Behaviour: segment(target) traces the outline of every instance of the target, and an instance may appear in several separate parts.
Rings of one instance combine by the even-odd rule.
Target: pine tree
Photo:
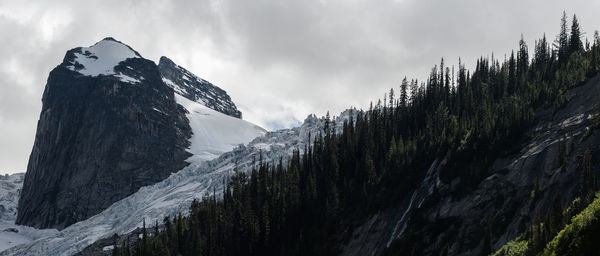
[[[529,65],[529,61],[528,48],[522,35],[521,34],[521,38],[519,42],[519,49],[517,57],[517,68],[516,72],[517,90],[522,90],[523,88],[522,87],[526,86],[526,83],[527,73]]]
[[[549,218],[548,227],[548,231],[550,239],[557,233],[561,230],[564,225],[563,215],[562,202],[561,198],[560,193],[557,193],[552,204]]]
[[[120,251],[118,247],[118,236],[119,235],[115,234],[113,236],[113,245],[112,256],[118,256],[120,255]]]
[[[587,76],[592,77],[596,75],[600,70],[600,36],[598,30],[594,30],[594,38],[593,43],[591,48],[590,65]]]
[[[480,253],[480,255],[485,256],[492,254],[491,233],[489,226],[485,231],[483,244]]]
[[[142,246],[141,253],[142,255],[146,255],[146,252],[149,251],[148,248],[148,231],[147,233],[145,218],[143,219],[142,234],[142,239],[141,248]]]
[[[412,79],[409,88],[410,86],[410,102],[416,102],[417,98],[418,98],[419,90],[419,84],[417,79]]]
[[[559,62],[562,63],[566,63],[568,59],[569,55],[569,39],[567,23],[567,17],[566,12],[563,11],[563,15],[561,19],[560,33],[559,34],[557,38],[558,58]]]
[[[404,77],[401,84],[400,89],[400,106],[403,108],[407,106],[408,104],[408,97],[407,93],[408,85],[408,81],[406,77]]]
[[[579,24],[576,15],[573,15],[573,17],[569,40],[569,55],[573,53],[578,52],[584,50],[583,45],[581,39],[581,34]]]
[[[517,63],[515,59],[514,52],[515,51],[511,52],[510,58],[508,64],[508,70],[509,68],[508,74],[509,78],[508,93],[511,94],[515,92],[517,87]]]
[[[594,194],[597,188],[597,179],[592,167],[591,157],[592,155],[590,149],[586,149],[585,153],[584,151],[582,166],[580,169],[580,178],[579,176],[580,184],[581,194],[584,199],[584,201],[589,202],[593,199]]]

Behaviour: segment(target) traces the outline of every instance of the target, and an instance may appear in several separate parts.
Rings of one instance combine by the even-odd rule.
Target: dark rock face
[[[137,191],[140,187],[158,182],[187,165],[185,161],[190,155],[187,151],[191,130],[183,108],[174,101],[174,90],[163,83],[157,66],[154,62],[141,58],[129,58],[114,67],[115,75],[86,76],[74,70],[81,69],[80,63],[73,63],[76,53],[83,53],[80,47],[67,52],[64,62],[50,72],[42,100],[43,104],[33,149],[29,161],[18,209],[17,223],[38,228],[54,228],[61,229],[98,213],[115,202]],[[128,82],[118,76],[126,76],[138,82]]]
[[[241,118],[242,114],[225,91],[209,82],[196,76],[187,70],[176,64],[168,58],[163,56],[160,59],[158,66],[164,81],[167,85],[171,87],[179,94],[192,101],[198,102],[214,110],[236,118]]]

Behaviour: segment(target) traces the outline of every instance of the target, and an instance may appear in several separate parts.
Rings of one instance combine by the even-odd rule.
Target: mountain
[[[159,182],[193,162],[211,159],[264,133],[264,129],[237,118],[241,115],[224,91],[200,79],[164,58],[162,71],[153,61],[147,60],[129,46],[112,38],[106,38],[91,46],[75,48],[67,52],[62,63],[50,72],[42,100],[43,104],[33,149],[31,154],[19,203],[16,223],[39,228],[63,228],[101,212],[115,202],[134,193],[141,187]],[[218,110],[238,116],[232,117],[205,106],[223,106]],[[177,78],[180,73],[196,81],[192,83]],[[172,88],[184,88],[190,92],[183,96]],[[174,79],[168,85],[162,81],[169,78]],[[193,102],[185,97],[193,97]],[[219,103],[222,98],[227,102]]]
[[[15,247],[0,253],[0,255],[72,255],[86,248],[87,255],[102,255],[102,249],[112,245],[113,241],[112,234],[124,235],[135,231],[142,226],[142,220],[148,223],[162,222],[165,216],[175,216],[178,212],[186,215],[191,202],[195,199],[200,199],[215,190],[218,194],[222,189],[223,179],[230,176],[236,172],[244,172],[249,174],[259,158],[266,162],[277,161],[281,159],[287,159],[295,149],[302,149],[308,145],[311,135],[319,134],[324,126],[324,118],[318,118],[314,115],[309,115],[300,127],[270,132],[256,138],[246,145],[241,145],[232,150],[212,160],[195,162],[164,180],[155,184],[140,188],[137,192],[115,203],[100,213],[86,220],[81,221],[62,230],[58,233],[43,238],[28,244]],[[340,114],[337,119],[340,125],[357,111],[348,110]]]
[[[236,118],[242,118],[242,114],[225,91],[209,82],[198,77],[184,68],[176,64],[168,58],[164,56],[160,58],[158,66],[165,84],[171,87],[180,95],[191,101],[198,102],[207,107],[214,110]]]
[[[158,67],[151,61],[143,58],[128,46],[111,38],[107,38],[89,47],[79,47],[68,51],[62,63],[50,72],[42,100],[43,104],[33,149],[29,161],[19,205],[17,223],[38,228],[62,228],[100,212],[115,201],[135,192],[139,187],[157,182],[187,165],[185,161],[190,155],[186,150],[192,133],[184,109],[175,102],[173,90],[163,84]]]

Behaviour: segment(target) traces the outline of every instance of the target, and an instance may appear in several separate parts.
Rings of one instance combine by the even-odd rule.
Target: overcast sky
[[[561,0],[517,1],[380,0],[342,1],[316,0],[283,1],[279,0],[259,1],[242,0],[138,1],[113,0],[95,1],[54,1],[0,0],[0,173],[24,171],[33,143],[41,106],[41,99],[48,73],[61,62],[67,50],[80,46],[89,46],[109,35],[131,46],[144,57],[156,61],[165,55],[194,73],[226,90],[241,110],[245,119],[271,130],[296,125],[312,112],[320,116],[329,110],[333,114],[352,106],[363,108],[393,87],[397,88],[403,76],[424,79],[431,67],[444,57],[447,64],[457,64],[459,55],[470,68],[477,57],[483,55],[503,56],[516,46],[521,33],[532,49],[533,41],[546,33],[552,40],[557,33],[562,10],[577,14],[583,31],[590,36],[600,27],[600,1]]]

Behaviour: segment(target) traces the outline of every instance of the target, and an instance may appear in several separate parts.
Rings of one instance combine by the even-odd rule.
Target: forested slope
[[[536,42],[531,53],[524,40],[520,40],[518,49],[505,58],[481,57],[473,71],[467,70],[463,63],[449,67],[442,61],[424,82],[403,79],[398,93],[392,89],[383,99],[344,123],[341,133],[327,116],[324,131],[313,135],[313,144],[295,152],[287,164],[266,162],[258,158],[252,173],[238,173],[228,180],[221,198],[210,196],[192,204],[189,217],[166,218],[162,224],[150,222],[152,232],[146,231],[133,247],[116,244],[115,255],[322,255],[353,253],[397,255],[469,255],[490,253],[546,216],[550,198],[567,185],[577,184],[577,188],[567,188],[566,198],[557,200],[561,208],[570,198],[583,197],[596,189],[595,176],[597,168],[592,168],[593,149],[579,162],[584,148],[596,145],[596,121],[590,95],[599,95],[597,74],[600,69],[600,39],[596,33],[593,42],[582,42],[578,21],[573,17],[570,30],[564,16],[556,47],[544,36]],[[388,225],[379,233],[389,238],[368,249],[359,246],[371,242],[354,232],[383,213],[389,213],[393,225]],[[490,219],[474,216],[472,209],[486,209],[495,212],[488,214]],[[505,209],[499,216],[491,206]],[[343,247],[354,240],[357,247]],[[586,102],[582,108],[573,102]],[[413,199],[421,192],[418,203]],[[583,178],[574,181],[576,174]],[[588,162],[590,169],[582,168]]]

